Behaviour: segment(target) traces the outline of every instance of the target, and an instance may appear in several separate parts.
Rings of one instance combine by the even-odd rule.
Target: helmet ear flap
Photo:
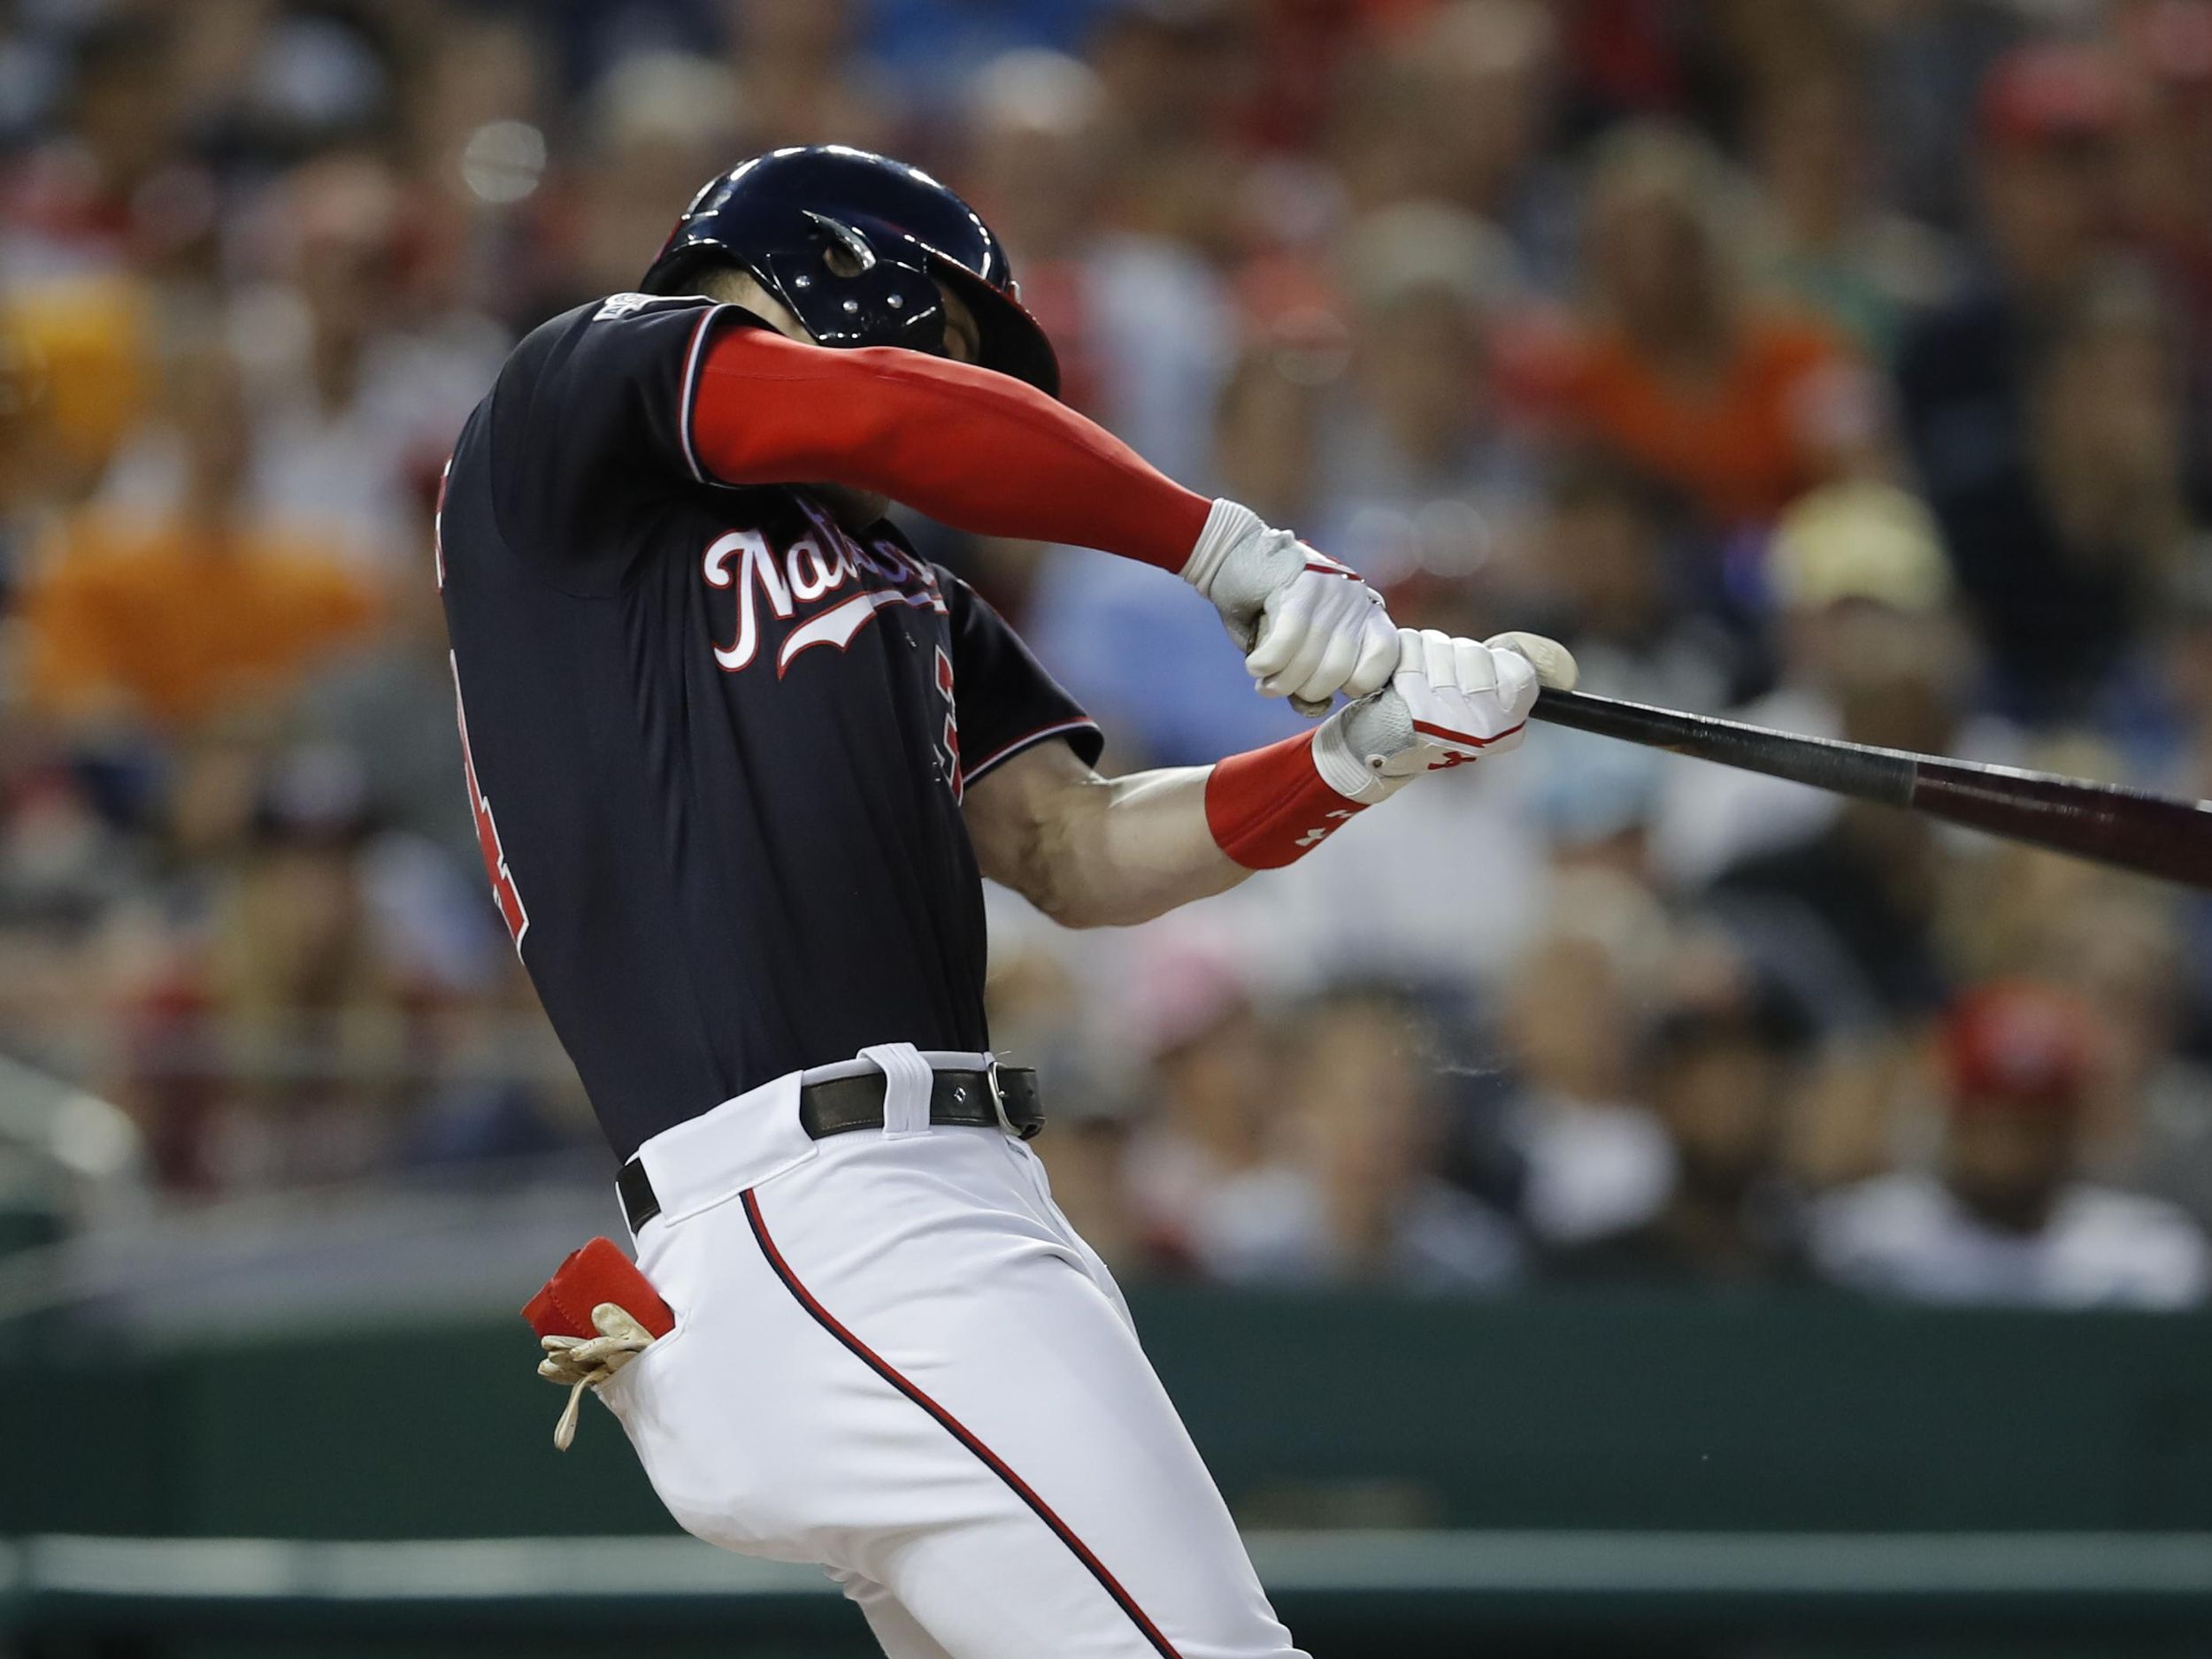
[[[801,242],[770,254],[764,263],[770,288],[820,345],[845,348],[872,345],[893,345],[933,354],[942,353],[945,305],[934,280],[927,272],[900,262],[878,258],[864,236],[841,225],[847,234],[810,235]]]

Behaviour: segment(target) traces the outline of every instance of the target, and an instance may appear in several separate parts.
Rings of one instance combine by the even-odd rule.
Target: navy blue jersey
[[[698,299],[623,296],[549,321],[520,343],[466,425],[451,460],[439,517],[438,557],[475,819],[496,897],[535,987],[617,1152],[776,1076],[888,1041],[969,1051],[988,1047],[982,995],[987,949],[979,873],[959,807],[964,787],[1032,744],[1064,739],[1094,760],[1099,733],[995,613],[952,573],[922,560],[887,521],[852,534],[798,487],[734,488],[708,483],[690,447],[690,403],[701,355],[719,329],[763,326],[745,312]]]

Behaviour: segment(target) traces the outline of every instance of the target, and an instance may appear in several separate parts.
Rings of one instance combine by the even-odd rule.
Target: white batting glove
[[[1400,629],[1398,668],[1386,688],[1336,711],[1316,733],[1311,750],[1317,769],[1336,791],[1363,803],[1379,802],[1425,772],[1448,769],[1517,747],[1540,687],[1571,689],[1577,677],[1576,664],[1565,648],[1542,636],[1517,633],[1498,634],[1482,644],[1430,630]]]
[[[655,1340],[649,1331],[618,1304],[602,1302],[592,1310],[593,1324],[600,1334],[593,1339],[557,1335],[541,1337],[541,1343],[545,1356],[537,1367],[539,1375],[570,1389],[569,1398],[556,1426],[554,1439],[557,1449],[567,1450],[576,1432],[581,1394],[586,1386],[596,1388],[616,1375]]]
[[[1337,692],[1357,698],[1381,689],[1398,665],[1398,639],[1379,596],[1357,573],[1310,548],[1288,532],[1271,528],[1239,503],[1217,499],[1181,576],[1217,605],[1231,637],[1246,655],[1245,665],[1264,695],[1287,695],[1302,712],[1319,715]]]

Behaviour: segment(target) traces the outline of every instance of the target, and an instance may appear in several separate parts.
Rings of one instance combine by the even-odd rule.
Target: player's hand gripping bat
[[[1804,784],[1847,796],[1897,806],[2012,839],[2202,888],[2212,888],[2212,803],[2188,802],[2066,777],[1783,733],[1714,717],[1681,712],[1582,693],[1547,688],[1535,703],[1532,718]]]

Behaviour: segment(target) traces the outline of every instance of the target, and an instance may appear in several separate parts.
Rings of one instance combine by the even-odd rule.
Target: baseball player
[[[528,335],[467,423],[449,467],[436,541],[473,810],[499,910],[623,1165],[618,1186],[641,1268],[674,1317],[657,1340],[618,1317],[574,1366],[620,1417],[661,1499],[687,1531],[732,1551],[825,1565],[895,1659],[1292,1655],[1215,1488],[1148,1363],[1107,1269],[1059,1214],[1027,1141],[1043,1120],[1035,1076],[996,1064],[985,1025],[982,874],[1007,883],[1069,926],[1137,922],[1296,858],[1419,773],[1512,745],[1543,677],[1565,684],[1572,663],[1549,641],[1401,634],[1363,580],[1234,503],[1193,495],[1056,400],[1056,363],[982,219],[926,173],[877,156],[829,147],[773,151],[708,185],[634,292],[576,309]],[[1086,544],[1177,572],[1218,608],[1261,690],[1338,709],[1307,734],[1210,766],[1101,779],[1099,731],[964,582],[918,557],[883,513],[892,499],[972,533]]]

